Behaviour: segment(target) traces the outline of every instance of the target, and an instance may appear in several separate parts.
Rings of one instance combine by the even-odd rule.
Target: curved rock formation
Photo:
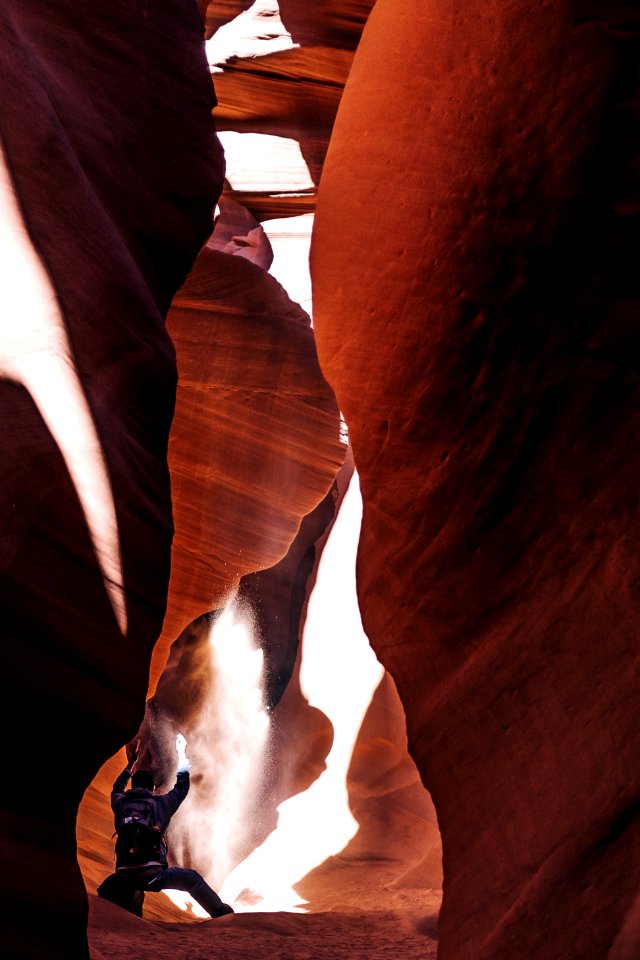
[[[2,360],[20,343],[20,366],[4,367],[0,387],[3,429],[0,487],[3,505],[1,571],[3,666],[12,697],[3,696],[3,729],[12,738],[9,776],[3,792],[2,955],[14,957],[86,958],[86,896],[76,859],[75,811],[99,762],[131,737],[141,721],[150,655],[164,616],[171,543],[171,508],[166,452],[176,384],[173,348],[163,325],[166,308],[212,228],[212,211],[222,186],[223,162],[210,117],[214,99],[201,45],[202,25],[195,7],[169,0],[148,19],[142,5],[119,3],[103,7],[60,0],[44,6],[8,0],[0,11],[2,33],[0,134],[20,209],[15,223],[46,296],[28,322],[51,335],[48,357],[56,357],[62,390],[83,394],[83,435],[94,439],[77,447],[76,409],[59,407],[55,396],[43,409],[28,368],[42,356],[41,342],[29,353],[21,311],[34,291],[25,289],[25,301],[2,305]],[[116,525],[108,547],[121,563],[127,616],[117,618],[97,536],[103,504],[108,514],[115,504]],[[87,473],[106,478],[102,503],[78,486]],[[94,462],[80,462],[90,448]],[[3,229],[10,212],[3,208]]]
[[[268,273],[244,258],[204,246],[188,278],[175,297],[166,322],[176,348],[179,382],[168,450],[172,495],[174,532],[166,616],[150,665],[150,693],[161,683],[141,732],[146,752],[140,759],[170,779],[174,757],[166,729],[169,717],[188,735],[201,710],[203,697],[215,695],[208,648],[208,624],[204,615],[219,609],[236,593],[248,603],[261,570],[266,584],[276,585],[295,577],[305,549],[313,544],[313,520],[305,520],[301,537],[295,538],[302,521],[324,498],[346,454],[335,397],[320,372],[309,318]],[[111,831],[92,837],[90,822],[101,805],[103,822],[108,816],[108,798],[113,781],[124,763],[119,753],[102,766],[79,812],[79,854],[90,891],[108,871],[112,860]],[[297,620],[289,622],[289,583],[265,596],[262,616],[270,606],[288,627],[283,642],[291,647],[280,654],[287,677],[273,678],[274,697],[279,698],[291,674],[297,643]],[[280,673],[275,639],[268,669]],[[309,567],[297,587],[303,596]],[[219,733],[212,728],[213,750]],[[181,638],[169,660],[171,644]],[[282,596],[284,605],[277,611],[277,598]]]
[[[173,0],[153,7],[117,2],[99,8],[55,0],[44,6],[9,0],[2,7],[2,189],[17,193],[3,212],[3,291],[23,285],[25,296],[0,318],[0,402],[3,426],[1,564],[4,666],[14,697],[4,697],[4,730],[37,760],[26,788],[3,793],[3,956],[86,960],[86,901],[76,858],[75,818],[84,879],[91,893],[111,865],[109,792],[123,746],[139,727],[152,664],[148,757],[163,758],[162,715],[190,721],[203,690],[198,678],[211,612],[237,591],[255,609],[264,648],[270,647],[269,700],[280,721],[271,803],[246,846],[257,843],[275,818],[274,803],[317,780],[336,734],[326,715],[304,703],[293,659],[325,507],[343,453],[335,392],[348,426],[365,502],[358,585],[365,628],[389,674],[375,696],[354,751],[347,784],[358,835],[296,885],[313,910],[402,909],[412,934],[432,936],[440,867],[435,815],[404,749],[403,704],[412,756],[433,795],[444,840],[445,900],[440,922],[440,960],[635,960],[640,950],[636,871],[638,558],[636,430],[638,17],[633,0],[438,3],[433,0],[282,0],[272,55],[254,57],[251,41],[270,46],[261,27],[221,59],[214,119],[224,133],[276,135],[296,177],[244,180],[229,169],[216,235],[211,219],[223,182],[223,161],[211,121],[213,94],[195,5]],[[314,302],[320,369],[307,316],[265,272],[273,257],[261,221],[313,211],[323,174],[313,248]],[[209,34],[250,7],[270,17],[271,0],[197,1]],[[33,361],[50,365],[63,389],[35,372]],[[8,221],[18,223],[19,242],[4,241]],[[172,906],[155,904],[156,918],[180,916]]]
[[[436,804],[443,837],[445,894],[440,923],[440,960],[598,959],[637,950],[638,741],[637,686],[638,581],[637,432],[639,385],[636,366],[637,271],[629,253],[637,242],[637,23],[630,4],[470,2],[460,6],[379,0],[370,17],[345,90],[323,173],[312,250],[314,312],[320,361],[347,420],[365,503],[359,558],[359,592],[365,628],[377,653],[395,679],[407,713],[410,748]],[[336,244],[348,223],[349,247]]]
[[[270,276],[243,260],[268,267],[272,256],[262,228],[236,201],[243,193],[226,189],[214,231],[183,288],[175,298],[167,323],[176,348],[180,380],[169,448],[175,530],[167,615],[150,670],[150,692],[154,691],[173,642],[193,619],[224,604],[246,574],[272,566],[286,551],[302,517],[310,511],[326,491],[344,455],[335,400],[319,371],[309,319]],[[80,813],[78,829],[80,856],[89,889],[93,889],[111,862],[111,850],[106,840],[85,846],[84,838],[92,836],[89,812],[101,806],[105,813],[110,786],[123,760],[118,755],[105,764],[88,791]],[[262,202],[266,211],[297,209],[295,197]],[[178,695],[184,675],[172,695],[169,676],[162,683],[170,701]],[[163,747],[157,741],[153,763],[163,764]],[[300,114],[300,103],[287,106],[288,113]],[[245,342],[252,342],[251,355],[243,353]],[[332,92],[335,113],[339,91]],[[158,737],[148,727],[151,745]],[[268,669],[279,671],[271,659]]]
[[[268,271],[273,261],[273,252],[268,238],[260,223],[240,204],[229,196],[220,196],[214,230],[207,242],[207,247],[236,256],[241,256]]]
[[[174,523],[170,590],[162,639],[154,654],[150,683],[159,676],[167,641],[172,642],[192,620],[223,605],[243,575],[270,567],[285,555],[302,519],[325,495],[344,457],[345,448],[340,439],[339,413],[333,393],[320,373],[309,318],[268,273],[244,259],[205,247],[168,313],[168,327],[178,355],[179,385],[169,447]]]
[[[283,560],[268,569],[242,577],[232,600],[236,621],[248,627],[252,645],[261,651],[264,665],[263,704],[269,727],[263,750],[255,758],[246,783],[225,784],[224,776],[233,776],[228,757],[230,746],[243,733],[233,728],[232,713],[237,704],[219,694],[228,677],[218,675],[219,661],[212,653],[217,625],[228,613],[221,609],[192,623],[173,644],[155,694],[147,704],[147,716],[140,732],[158,781],[170,788],[175,765],[172,731],[186,730],[196,758],[188,817],[177,817],[171,833],[171,851],[181,850],[183,859],[195,863],[217,887],[231,870],[268,836],[278,823],[277,806],[285,799],[307,788],[321,773],[333,739],[331,724],[323,712],[310,707],[299,688],[299,645],[308,595],[326,536],[332,525],[340,495],[335,485],[304,521]],[[220,850],[208,852],[201,833],[217,834],[230,826],[220,822],[222,794],[235,789],[234,805],[243,813],[235,819],[224,846],[229,849],[229,864],[218,863]],[[252,744],[239,743],[240,754],[252,750]],[[218,700],[222,714],[215,709]]]
[[[335,116],[363,25],[373,0],[349,0],[344,2],[292,3],[261,0],[255,3],[230,0],[222,4],[210,4],[206,18],[211,33],[232,17],[245,13],[254,27],[242,26],[244,56],[229,56],[222,70],[214,74],[218,101],[215,117],[218,130],[292,138],[299,144],[314,184],[318,184]],[[261,220],[311,212],[315,207],[315,191],[237,191],[232,195]],[[291,48],[269,53],[267,38],[280,35],[283,31],[290,36]]]

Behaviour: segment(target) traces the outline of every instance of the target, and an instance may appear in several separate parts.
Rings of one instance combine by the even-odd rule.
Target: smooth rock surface
[[[320,189],[312,249],[314,313],[320,361],[347,420],[365,503],[359,558],[359,592],[363,621],[374,648],[396,682],[407,713],[410,750],[436,803],[444,849],[444,900],[440,923],[440,960],[599,960],[614,944],[624,958],[637,954],[638,744],[638,570],[637,446],[639,380],[637,375],[638,275],[630,252],[637,246],[637,33],[631,4],[470,2],[458,6],[379,0],[370,17],[341,102]],[[349,223],[349,250],[335,242]]]

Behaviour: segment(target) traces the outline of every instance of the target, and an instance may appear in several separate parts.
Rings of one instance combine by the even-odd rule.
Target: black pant
[[[188,892],[195,901],[213,918],[233,913],[233,909],[222,901],[217,894],[197,871],[180,867],[152,868],[147,867],[139,870],[119,870],[107,877],[97,890],[99,896],[120,906],[141,918],[145,892],[159,892],[166,889],[174,889]]]

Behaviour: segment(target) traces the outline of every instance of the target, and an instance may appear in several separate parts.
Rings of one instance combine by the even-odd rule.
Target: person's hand
[[[178,754],[178,772],[190,772],[190,762],[186,756],[186,739],[180,732],[176,737],[176,750]]]

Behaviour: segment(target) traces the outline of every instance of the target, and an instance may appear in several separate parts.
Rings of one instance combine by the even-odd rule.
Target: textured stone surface
[[[442,4],[378,0],[368,24],[345,91],[323,173],[312,250],[315,322],[320,360],[348,423],[365,503],[359,562],[359,588],[364,625],[382,662],[394,676],[407,712],[410,748],[435,801],[443,836],[445,893],[439,929],[441,960],[603,959],[614,941],[618,957],[637,955],[638,739],[637,693],[637,477],[638,382],[636,361],[638,288],[631,252],[637,245],[637,30],[631,4],[464,3],[454,11]],[[349,249],[335,243],[349,223]]]
[[[264,0],[254,5],[231,0],[222,4],[210,4],[206,18],[211,33],[229,19],[251,9],[255,35],[253,44],[249,41],[250,30],[243,28],[245,49],[253,51],[251,56],[230,58],[222,71],[214,74],[218,103],[215,114],[217,128],[221,131],[251,132],[295,139],[299,144],[314,184],[318,184],[336,112],[362,28],[372,4],[371,0],[350,0],[346,2],[302,2],[280,3],[282,25],[271,26],[272,17],[264,16],[275,4]],[[247,206],[260,220],[312,212],[315,206],[315,192],[280,191],[230,191],[236,200]],[[293,48],[265,55],[270,46],[264,39],[283,30],[290,34]],[[254,16],[261,9],[263,16]]]
[[[0,404],[3,422],[0,485],[3,513],[0,551],[3,668],[11,698],[3,697],[3,728],[11,736],[13,753],[2,799],[2,956],[74,958],[86,957],[86,899],[75,853],[75,817],[82,793],[100,762],[133,735],[141,719],[150,653],[162,623],[169,572],[171,533],[167,441],[174,400],[176,373],[172,346],[164,328],[164,312],[211,229],[213,207],[222,185],[222,161],[211,123],[212,92],[201,50],[202,24],[194,7],[168,0],[147,20],[141,5],[118,1],[104,7],[61,1],[44,5],[7,0],[0,12],[3,45],[1,73],[0,131],[25,222],[58,298],[76,367],[108,466],[117,514],[128,611],[127,636],[118,629],[74,488],[59,450],[25,387],[8,379],[0,380]],[[29,770],[30,787],[18,787],[18,774]]]
[[[432,931],[441,875],[439,835],[433,807],[407,754],[404,713],[392,681],[387,675],[373,698],[356,742],[347,783],[350,809],[358,824],[358,833],[342,853],[319,864],[294,888],[308,911],[374,909],[383,904],[388,909],[418,910],[431,917]],[[347,461],[328,495],[304,520],[285,557],[276,566],[241,578],[236,599],[252,626],[255,640],[264,651],[270,724],[264,771],[255,768],[249,784],[253,794],[233,832],[232,868],[261,844],[278,824],[277,808],[282,802],[309,789],[323,772],[335,737],[330,718],[307,702],[300,685],[299,641],[304,625],[308,598],[315,581],[319,560],[354,467]],[[218,792],[225,789],[223,770],[228,772],[228,749],[238,732],[222,727],[212,701],[222,680],[216,676],[211,653],[210,628],[216,618],[203,616],[186,628],[174,645],[139,734],[145,747],[140,762],[152,766],[162,790],[171,786],[175,760],[172,740],[175,730],[184,730],[192,743],[193,783],[186,817],[177,816],[170,842],[182,861],[195,864],[216,888],[227,874],[220,871],[221,848],[211,850],[206,836],[223,830]],[[108,831],[109,813],[105,799],[113,779],[124,761],[119,757],[105,766],[87,792],[79,821],[79,851],[89,892],[93,892],[109,866],[112,849]],[[163,898],[146,897],[146,919],[176,919],[175,909]],[[316,813],[326,819],[327,811],[321,806]],[[304,843],[304,832],[295,842]]]
[[[220,960],[242,960],[256,956],[285,957],[300,960],[311,955],[318,960],[334,960],[345,955],[345,945],[349,944],[353,956],[370,960],[393,960],[400,956],[405,960],[436,960],[437,942],[431,922],[418,915],[412,916],[393,910],[362,912],[358,915],[347,911],[303,916],[289,913],[258,913],[239,915],[207,923],[173,925],[149,923],[127,914],[110,904],[90,897],[90,934],[92,945],[92,960],[115,958],[138,960],[142,957],[153,957],[159,960],[209,960],[213,955]]]
[[[155,649],[150,682],[157,680],[166,653],[165,642],[172,642],[193,619],[224,604],[242,576],[271,566],[285,555],[301,521],[326,494],[346,452],[340,440],[339,414],[334,395],[320,372],[309,318],[265,271],[244,259],[205,248],[173,303],[167,325],[177,350],[179,383],[169,450],[175,532],[173,541],[170,590],[162,639]]]
[[[176,348],[179,382],[168,450],[172,494],[174,531],[166,618],[150,664],[150,693],[154,692],[168,660],[167,670],[140,733],[146,747],[140,763],[153,765],[169,788],[174,755],[165,732],[170,720],[187,733],[199,714],[204,697],[213,695],[207,623],[203,615],[222,607],[240,585],[240,598],[248,602],[256,592],[266,594],[259,614],[269,620],[282,618],[286,636],[272,636],[267,627],[262,631],[275,702],[294,668],[299,620],[291,619],[289,595],[294,588],[303,595],[312,565],[304,564],[296,585],[297,569],[330,516],[305,519],[301,536],[296,537],[301,522],[323,500],[346,454],[335,397],[320,373],[309,318],[272,277],[245,258],[216,250],[206,245],[173,302],[166,324]],[[111,831],[98,836],[91,823],[100,808],[100,822],[108,821],[110,788],[124,761],[120,752],[102,767],[85,799],[79,817],[80,858],[90,891],[108,871],[112,860]],[[172,916],[170,905],[165,914],[156,902],[158,916]],[[267,822],[276,806],[272,804],[262,817]],[[304,711],[306,704],[300,699],[298,720]],[[170,646],[180,636],[170,658]]]

